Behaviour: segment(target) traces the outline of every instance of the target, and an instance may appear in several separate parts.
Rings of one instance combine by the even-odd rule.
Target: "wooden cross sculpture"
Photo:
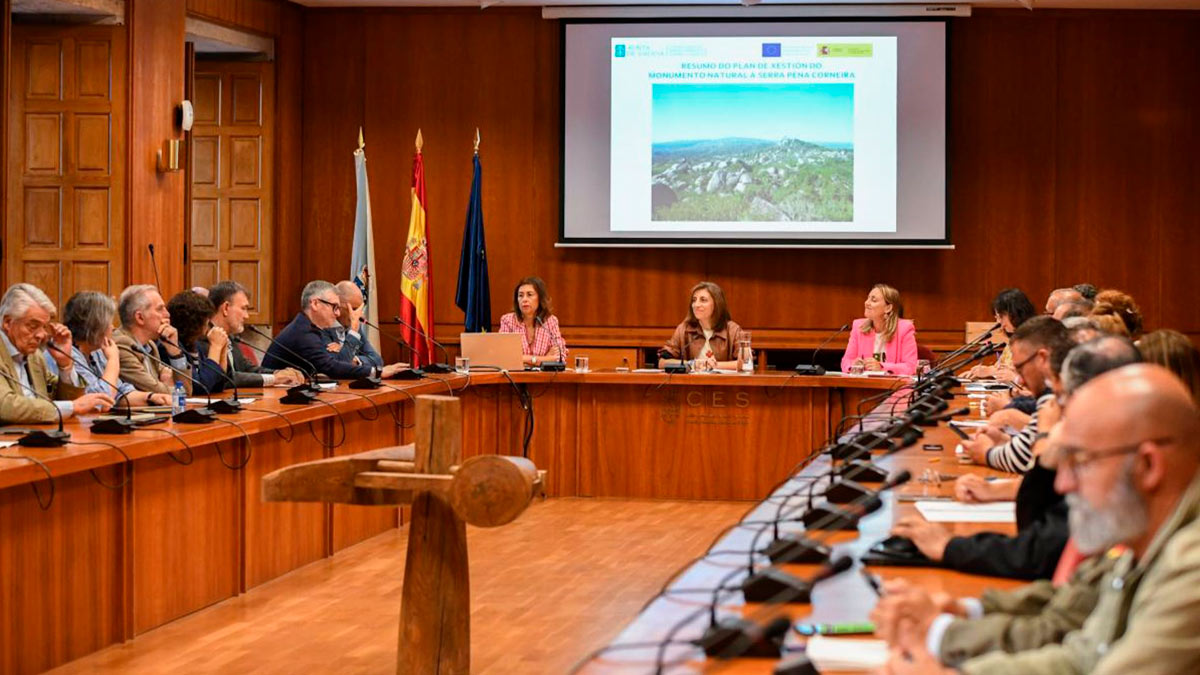
[[[469,673],[469,579],[465,524],[491,528],[512,522],[543,489],[546,474],[525,458],[493,455],[475,456],[461,463],[462,438],[461,403],[455,396],[419,396],[416,400],[416,444],[386,448],[290,466],[263,476],[262,493],[263,501],[295,501],[387,506],[412,504],[412,512],[402,595],[397,671],[399,675]]]

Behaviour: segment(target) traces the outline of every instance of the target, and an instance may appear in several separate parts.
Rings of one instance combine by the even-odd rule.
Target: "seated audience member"
[[[1124,334],[1135,341],[1140,338],[1143,328],[1143,317],[1140,309],[1132,297],[1125,293],[1118,290],[1109,289],[1100,292],[1096,297],[1092,316],[1098,318],[1106,316],[1114,316],[1119,318],[1124,328]],[[1119,330],[1111,330],[1107,331],[1118,335]]]
[[[1050,293],[1045,304],[1044,311],[1044,315],[1050,316],[1054,316],[1058,308],[1064,304],[1078,302],[1083,302],[1085,299],[1079,291],[1073,288],[1058,288]]]
[[[1014,358],[1013,369],[1027,388],[1036,393],[1038,410],[1053,401],[1054,396],[1050,386],[1052,353],[1059,351],[1065,354],[1073,346],[1063,325],[1050,317],[1041,316],[1027,321],[1013,335],[1009,346]],[[1038,414],[1036,410],[1020,433],[1010,438],[1002,431],[990,429],[962,445],[974,462],[1012,473],[1024,473],[1034,463],[1031,450],[1034,438],[1038,433]]]
[[[216,327],[224,330],[230,341],[227,375],[231,377],[238,387],[253,388],[296,385],[304,381],[303,375],[292,367],[275,370],[263,367],[247,358],[240,347],[241,339],[250,311],[248,293],[242,285],[233,281],[222,281],[209,288],[208,297],[215,309],[211,322]]]
[[[1086,317],[1091,315],[1094,307],[1094,302],[1086,299],[1077,300],[1064,302],[1059,305],[1052,314],[1053,317],[1061,321],[1073,317]]]
[[[352,379],[368,377],[390,378],[400,370],[409,367],[404,363],[389,364],[382,367],[355,364],[337,359],[335,354],[327,349],[328,339],[323,331],[333,327],[341,310],[341,305],[333,284],[321,279],[307,283],[301,294],[301,310],[289,325],[282,330],[268,350],[262,364],[266,368],[281,368],[291,365],[305,369],[312,368],[317,372],[338,379]]]
[[[86,393],[80,383],[71,354],[73,348],[70,331],[64,325],[50,322],[57,310],[46,294],[32,284],[18,283],[9,287],[0,301],[0,337],[5,345],[0,358],[0,421],[11,424],[54,423],[61,412],[62,417],[108,410],[114,404],[112,396],[102,393]],[[58,372],[57,376],[49,372],[41,346],[48,341]],[[31,389],[51,399],[53,403],[34,394]]]
[[[1090,301],[1094,301],[1099,291],[1096,286],[1089,283],[1082,283],[1078,284],[1075,284],[1072,288],[1080,293],[1085,300]]]
[[[1083,554],[1098,555],[1120,545],[1111,569],[1097,584],[1098,598],[1084,623],[1055,643],[1008,653],[998,649],[955,664],[956,672],[944,668],[937,656],[944,653],[946,627],[956,624],[956,617],[942,618],[943,609],[954,615],[961,606],[902,583],[889,583],[875,615],[881,635],[894,647],[883,672],[896,674],[960,672],[969,675],[997,673],[1096,673],[1102,675],[1162,675],[1200,671],[1200,604],[1195,599],[1200,580],[1200,414],[1190,393],[1175,376],[1156,364],[1138,364],[1101,375],[1077,390],[1066,410],[1055,449],[1061,460],[1055,487],[1068,497],[1071,534]]]
[[[71,333],[73,345],[72,358],[77,367],[76,371],[84,383],[87,392],[110,395],[119,406],[171,405],[170,394],[137,391],[132,385],[120,379],[120,351],[112,338],[116,304],[111,297],[95,291],[83,291],[72,296],[65,305],[63,321]]]
[[[186,373],[189,365],[178,342],[178,331],[171,325],[169,312],[158,290],[153,285],[131,285],[121,293],[118,300],[118,316],[121,326],[114,331],[113,338],[120,352],[120,379],[130,384],[140,391],[172,394],[175,382],[181,382],[187,392],[191,393],[191,382],[178,372]]]
[[[216,311],[208,298],[189,290],[178,293],[170,299],[167,305],[172,324],[178,331],[179,343],[183,348],[189,362],[193,364],[192,374],[196,394],[211,394],[223,391],[229,382],[223,374],[227,368],[229,339],[224,330],[211,324],[211,319]]]
[[[1190,390],[1194,399],[1200,404],[1200,352],[1186,335],[1174,330],[1164,329],[1145,334],[1137,343],[1145,361],[1163,366],[1175,374]]]
[[[869,293],[864,303],[864,317],[853,321],[846,350],[841,361],[841,372],[846,372],[854,365],[860,365],[869,371],[882,371],[899,375],[915,375],[918,357],[915,326],[911,320],[903,319],[903,305],[899,292],[887,284],[876,284]]]
[[[1068,537],[1066,504],[1053,487],[1056,477],[1053,453],[1047,453],[1044,441],[1040,440],[1033,449],[1038,460],[1021,479],[1015,495],[1018,533],[1014,536],[986,532],[964,537],[952,537],[948,529],[937,523],[930,523],[921,518],[903,518],[893,526],[893,533],[910,538],[926,556],[958,571],[1026,579],[1047,579],[1054,573]],[[1070,348],[1065,358],[1055,359],[1063,364],[1058,394],[1065,402],[1087,380],[1100,374],[1139,361],[1141,356],[1128,340],[1108,337]],[[1042,412],[1052,413],[1047,421],[1057,424],[1060,407],[1055,399],[1043,407]],[[956,481],[956,495],[975,487],[980,490],[979,483],[965,479],[961,485]]]
[[[357,366],[373,366],[377,368],[383,368],[383,358],[371,343],[365,336],[366,331],[362,322],[363,314],[363,295],[357,284],[352,281],[340,281],[333,285],[333,291],[337,293],[339,306],[336,324],[325,329],[325,335],[330,342],[324,346],[340,361],[346,361]]]
[[[732,320],[722,289],[715,283],[704,281],[695,285],[691,290],[689,310],[686,318],[676,328],[673,335],[660,350],[660,367],[668,360],[695,361],[697,368],[708,370],[720,368],[733,369],[739,366],[737,347],[742,331],[741,327]]]
[[[519,280],[513,292],[513,311],[501,316],[499,327],[500,333],[521,333],[523,360],[525,364],[536,366],[543,361],[566,360],[566,347],[560,332],[558,318],[552,314],[551,300],[543,280],[535,275]]]
[[[1020,289],[1010,288],[1001,291],[993,300],[992,307],[996,322],[1000,323],[1000,329],[1010,339],[1016,330],[1028,320],[1038,315],[1031,301]],[[967,371],[964,376],[971,379],[994,378],[1010,382],[1017,376],[1012,367],[1013,359],[1010,345],[1002,352],[995,366],[976,366]]]

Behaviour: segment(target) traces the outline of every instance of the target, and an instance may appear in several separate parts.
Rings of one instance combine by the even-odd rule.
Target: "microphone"
[[[940,422],[949,420],[956,416],[962,415],[966,415],[970,413],[970,408],[966,406],[934,416],[925,418],[916,423],[922,426],[935,426]]]
[[[58,417],[58,430],[30,430],[16,442],[20,445],[26,447],[38,447],[42,448],[59,447],[66,445],[70,441],[71,435],[63,430],[64,425],[62,413],[53,399],[0,369],[0,374],[8,380],[18,385],[25,390],[33,393],[37,397],[50,402]]]
[[[742,617],[718,621],[716,615],[717,600],[714,594],[710,607],[710,625],[694,643],[704,649],[706,655],[727,658],[742,656],[766,658],[779,658],[782,646],[782,639],[790,625],[788,617],[778,617],[763,627]],[[810,601],[812,588],[819,582],[848,570],[853,564],[853,559],[843,554],[807,579],[800,578],[773,567],[748,577],[742,587],[746,602],[762,602],[783,596],[779,603],[793,602],[806,603]],[[722,589],[718,587],[714,593],[719,593]]]
[[[89,428],[91,433],[109,435],[121,435],[131,433],[137,425],[132,419],[132,406],[126,400],[126,408],[127,414],[126,418],[114,418],[102,419],[94,421]],[[70,357],[77,367],[84,369],[113,389],[113,393],[118,396],[114,401],[113,409],[117,408],[120,401],[127,398],[133,390],[120,395],[118,387],[104,380],[102,376],[94,371],[89,364],[64,351],[51,343],[46,343],[48,348],[59,353]]]
[[[155,247],[153,243],[148,243],[148,249],[152,264],[152,271],[153,269],[157,289],[161,291],[162,287],[157,267],[155,252]]]
[[[394,315],[393,319],[431,342],[441,350],[446,360],[441,363],[431,363],[423,366],[419,369],[425,373],[444,374],[453,372],[451,367],[447,365],[449,361],[448,352],[443,345],[418,327],[406,322],[398,315]]]
[[[976,345],[990,338],[995,331],[1001,327],[1000,322],[996,322],[982,333],[939,360],[943,364],[969,351]],[[938,371],[945,372],[945,368],[939,365]]]
[[[860,497],[849,502],[846,506],[861,506],[861,512],[855,512],[842,507],[827,505],[810,508],[801,518],[807,529],[834,530],[852,530],[857,528],[857,521],[862,517],[879,509],[883,505],[878,495],[887,490],[907,482],[911,479],[911,473],[907,470],[902,470],[885,482],[879,489],[868,491]]]
[[[540,365],[542,372],[561,372],[565,370],[566,365],[562,355],[565,350],[563,346],[559,344],[560,340],[554,346],[558,348],[558,359],[551,361],[543,361]],[[539,327],[544,327],[544,322],[540,316],[535,316],[535,321]]]
[[[686,361],[682,356],[678,359],[680,363],[674,364],[670,364],[662,366],[662,370],[668,374],[686,374],[688,371]],[[664,347],[658,350],[659,363],[669,359],[673,360],[676,358]]]
[[[236,382],[223,371],[218,368],[207,367],[215,372],[232,386],[232,400],[219,397],[214,401],[208,387],[204,387],[208,400],[207,407],[215,413],[220,414],[236,414],[242,411],[242,405],[238,398],[238,391]],[[190,354],[177,343],[160,337],[163,342],[180,350],[186,361],[197,369],[206,367],[204,359],[193,360]]]
[[[814,350],[810,364],[798,364],[795,369],[795,372],[800,375],[813,375],[818,376],[826,374],[825,367],[816,364],[817,356],[821,349],[851,326],[853,322],[848,322],[840,327],[836,332],[828,337]]]
[[[171,416],[172,421],[183,424],[203,424],[210,423],[214,420],[216,412],[209,407],[212,403],[211,394],[205,386],[204,390],[207,400],[205,407],[184,410]],[[148,355],[143,352],[139,352],[131,347],[118,345],[118,349],[123,349],[139,358],[147,356],[160,365],[183,377],[193,384],[193,391],[200,383],[189,374],[176,368],[154,355]]]
[[[291,405],[309,405],[321,390],[315,383],[316,377],[316,369],[313,364],[290,348],[274,339],[250,324],[245,324],[245,329],[265,339],[272,344],[287,352],[307,365],[307,369],[277,354],[275,357],[305,374],[307,383],[290,387],[285,395],[279,399],[280,403]]]
[[[412,347],[402,340],[390,334],[383,331],[381,327],[364,319],[360,318],[360,321],[366,325],[373,328],[381,335],[394,342],[402,348],[401,354],[403,353],[403,349],[407,348],[410,353],[410,359],[413,352]],[[420,379],[424,376],[421,371],[414,368],[409,368],[398,372],[389,379],[412,380]]]

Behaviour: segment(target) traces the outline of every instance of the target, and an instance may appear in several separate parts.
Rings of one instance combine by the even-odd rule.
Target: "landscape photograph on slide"
[[[662,222],[738,222],[761,221],[804,222],[852,222],[854,218],[854,85],[849,83],[787,84],[652,85],[652,119],[651,220]]]

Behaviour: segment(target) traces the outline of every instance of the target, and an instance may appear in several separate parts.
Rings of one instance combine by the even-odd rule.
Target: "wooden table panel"
[[[336,552],[400,525],[398,509],[394,507],[374,507],[335,504],[332,508],[331,532],[332,552]],[[341,456],[378,448],[396,445],[402,443],[400,431],[390,414],[380,406],[378,419],[373,421],[363,418],[357,413],[344,413],[342,417],[345,425],[345,442],[332,451],[332,456]],[[324,426],[323,438],[337,442],[341,435],[340,426],[335,420],[326,420]],[[400,420],[406,424],[413,418],[410,414]],[[364,413],[369,417],[374,414],[374,410],[369,408]],[[411,406],[407,402],[404,406],[406,412],[411,412]]]
[[[134,462],[134,480],[132,484],[132,551],[134,612],[133,634],[138,634],[236,594],[240,587],[241,499],[238,474],[221,464],[216,445],[194,447],[194,462],[184,467],[163,454]],[[240,441],[221,444],[226,463],[241,463]]]
[[[273,433],[257,434],[253,441],[253,456],[241,474],[240,488],[244,505],[244,576],[240,589],[244,591],[327,555],[329,538],[328,505],[319,503],[274,502],[265,504],[261,498],[261,477],[277,469],[297,463],[319,460],[326,456],[325,448],[307,433],[306,424],[295,427],[295,435],[287,441]]]
[[[0,673],[36,673],[123,640],[122,520],[123,502],[121,493],[101,487],[86,472],[57,479],[52,509],[42,512],[29,485],[0,491],[0,620]],[[120,473],[110,468],[96,472],[107,482],[120,483]],[[37,484],[45,500],[49,495],[47,482]]]

